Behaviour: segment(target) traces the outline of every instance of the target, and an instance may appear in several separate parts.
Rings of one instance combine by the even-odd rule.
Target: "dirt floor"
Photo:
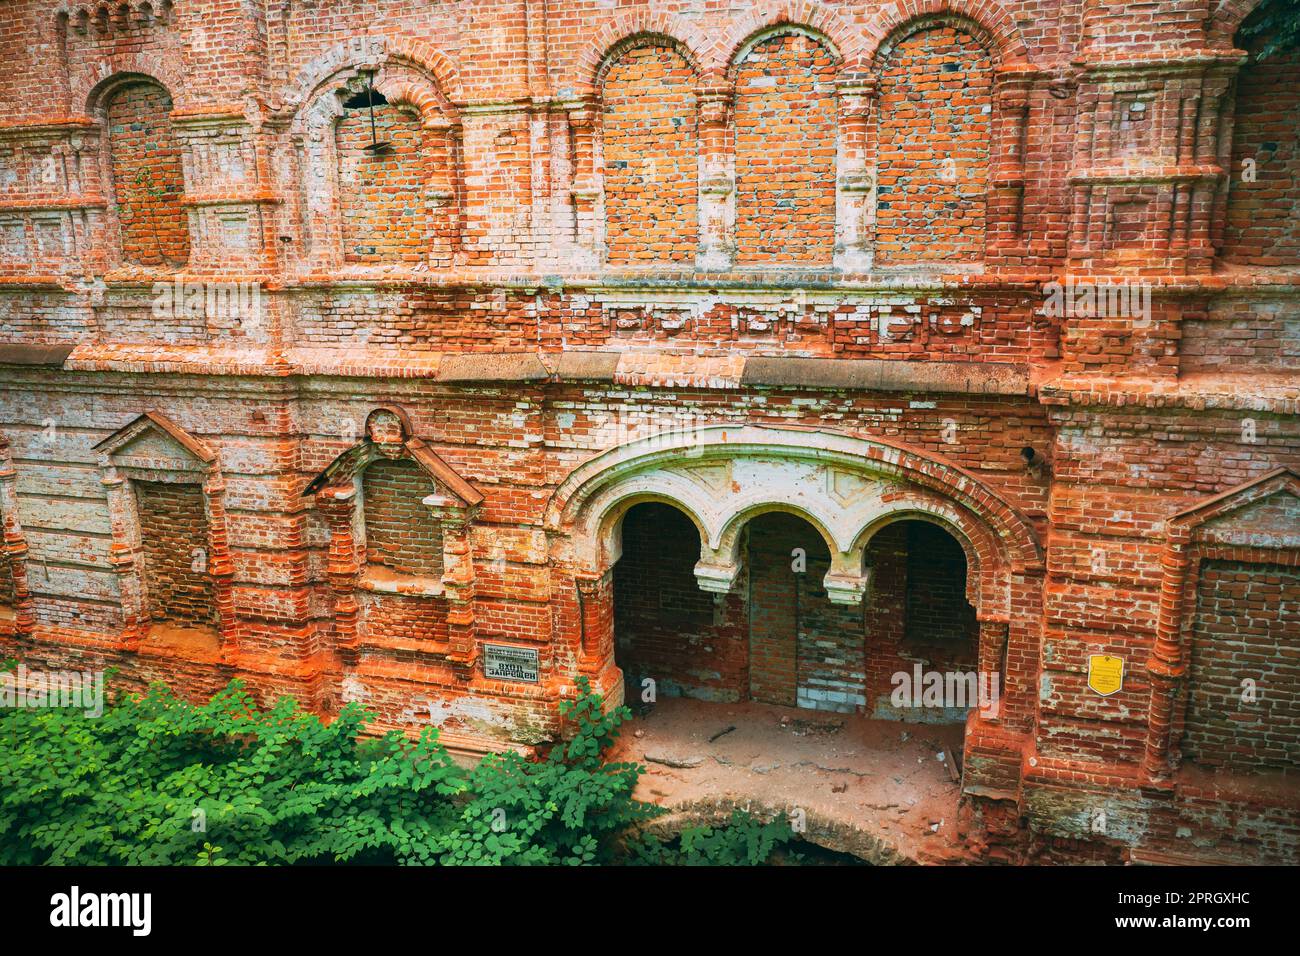
[[[610,759],[642,762],[647,767],[636,796],[677,811],[660,823],[667,829],[690,820],[722,819],[737,805],[767,816],[778,813],[807,821],[803,838],[836,851],[851,853],[872,863],[956,863],[970,860],[957,835],[958,787],[946,765],[962,742],[962,725],[909,724],[754,703],[722,704],[670,697],[655,704],[626,725]]]

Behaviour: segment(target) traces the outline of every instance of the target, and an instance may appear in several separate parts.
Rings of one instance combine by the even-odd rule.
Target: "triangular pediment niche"
[[[1174,516],[1170,524],[1187,528],[1197,543],[1216,546],[1287,549],[1300,547],[1300,477],[1286,469],[1279,469],[1260,478],[1213,497]]]
[[[1247,504],[1229,513],[1207,521],[1197,530],[1197,539],[1206,543],[1252,547],[1300,548],[1300,497],[1285,488],[1267,497]]]
[[[158,412],[150,411],[138,417],[96,445],[96,449],[118,467],[155,471],[206,472],[217,457],[210,447]]]

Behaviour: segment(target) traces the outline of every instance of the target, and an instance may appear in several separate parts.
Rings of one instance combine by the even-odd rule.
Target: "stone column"
[[[873,257],[871,237],[875,212],[875,174],[874,170],[875,150],[871,137],[877,105],[878,82],[874,76],[859,82],[840,84],[837,89],[839,140],[837,167],[835,267],[845,272],[864,272],[871,270]]]
[[[706,271],[727,271],[734,265],[735,193],[734,154],[727,149],[726,138],[728,118],[730,110],[730,91],[722,86],[702,88],[697,94],[698,128],[700,151],[698,163],[698,192],[699,249],[697,256],[697,268]]]

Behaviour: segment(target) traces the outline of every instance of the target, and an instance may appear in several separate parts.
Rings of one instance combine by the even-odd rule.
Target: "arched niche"
[[[431,75],[406,61],[382,58],[374,62],[351,64],[322,79],[301,105],[290,124],[290,136],[297,154],[299,212],[303,265],[311,273],[329,272],[353,264],[363,268],[371,265],[434,268],[449,266],[460,247],[461,131],[459,115]],[[345,247],[344,208],[349,183],[340,164],[339,126],[355,111],[347,104],[370,100],[371,89],[380,108],[409,114],[418,128],[418,142],[403,152],[390,143],[388,149],[366,154],[373,163],[406,161],[418,177],[413,196],[429,229],[424,252],[417,261],[368,261],[364,255],[354,264]]]

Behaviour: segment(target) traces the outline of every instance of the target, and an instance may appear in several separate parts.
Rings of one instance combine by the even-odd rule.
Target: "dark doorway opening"
[[[715,701],[743,700],[747,662],[742,598],[737,595],[713,595],[700,589],[694,574],[701,543],[697,527],[683,512],[667,504],[651,502],[634,505],[622,519],[622,555],[614,569],[614,623],[616,660],[624,673],[626,698],[631,704],[645,700],[647,687],[657,696],[682,696]]]
[[[957,675],[975,674],[978,666],[978,623],[975,610],[966,597],[967,573],[965,553],[956,538],[944,528],[925,520],[904,520],[889,525],[877,532],[868,545],[865,561],[872,569],[872,583],[866,609],[868,682],[873,716],[909,721],[945,723],[962,721],[973,702],[968,693],[959,707],[954,694],[938,705],[925,706],[920,693],[925,687],[911,686],[935,673],[944,677],[945,686],[956,686]],[[900,707],[899,674],[908,675],[909,703]]]

